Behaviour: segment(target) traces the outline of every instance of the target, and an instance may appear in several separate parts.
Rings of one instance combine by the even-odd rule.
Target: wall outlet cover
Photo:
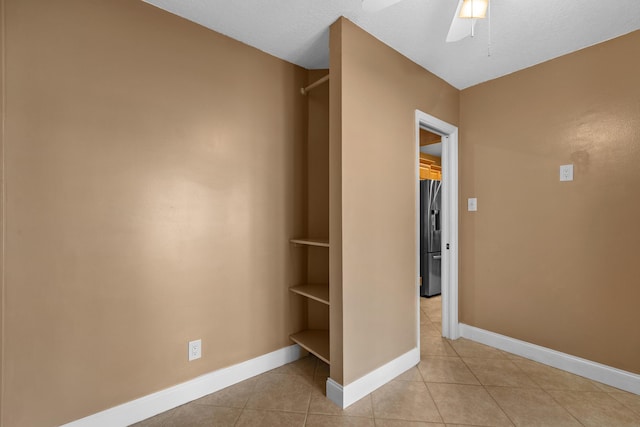
[[[201,358],[201,354],[202,346],[201,339],[197,339],[199,340],[190,341],[188,347],[188,360],[191,361]]]
[[[468,198],[468,211],[472,212],[477,211],[477,198]]]
[[[560,181],[573,181],[573,166],[574,165],[571,164],[567,165],[561,165],[560,168]]]

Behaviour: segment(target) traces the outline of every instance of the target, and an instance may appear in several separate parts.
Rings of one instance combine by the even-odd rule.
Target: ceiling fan
[[[489,7],[489,0],[458,0],[458,4],[445,42],[455,42],[474,35],[475,25],[477,19],[485,18]],[[393,5],[403,0],[362,0],[362,4],[363,10],[370,12],[375,12]]]

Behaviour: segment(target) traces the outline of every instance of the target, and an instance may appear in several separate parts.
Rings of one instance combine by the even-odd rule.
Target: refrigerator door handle
[[[433,231],[440,231],[440,211],[438,210],[432,210],[431,213],[431,219],[430,223],[432,232]]]
[[[434,260],[439,260],[441,259],[441,255],[436,255],[434,256],[433,257]]]

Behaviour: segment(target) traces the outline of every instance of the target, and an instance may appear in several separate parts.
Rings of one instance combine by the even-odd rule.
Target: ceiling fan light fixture
[[[481,18],[485,18],[487,13],[488,5],[489,0],[464,0],[460,12],[459,17],[462,18],[472,19]]]

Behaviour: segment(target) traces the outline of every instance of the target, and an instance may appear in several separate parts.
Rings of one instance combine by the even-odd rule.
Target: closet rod
[[[308,91],[318,86],[326,81],[328,81],[330,76],[328,73],[327,75],[321,78],[315,82],[304,88],[301,88],[301,93],[302,95],[306,95]]]

